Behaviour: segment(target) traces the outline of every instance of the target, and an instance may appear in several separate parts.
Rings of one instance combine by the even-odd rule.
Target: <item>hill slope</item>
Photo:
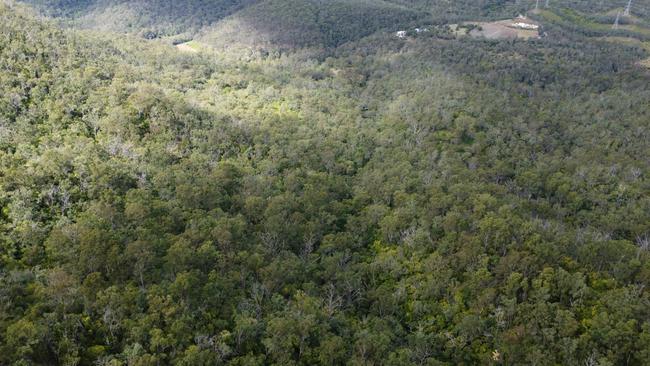
[[[60,18],[71,26],[123,33],[133,33],[148,38],[175,36],[180,40],[193,38],[201,31],[202,38],[209,43],[219,47],[232,46],[253,46],[298,47],[307,45],[334,46],[369,35],[380,29],[393,30],[415,24],[445,24],[471,20],[489,20],[509,18],[533,9],[536,1],[500,0],[459,0],[455,1],[411,0],[283,0],[193,0],[180,2],[167,0],[87,0],[26,0],[45,14]],[[594,21],[612,24],[618,7],[614,3],[583,0],[555,0],[550,3],[550,10],[573,9],[584,13]],[[639,0],[634,3],[633,12],[636,16],[647,19],[650,6],[649,0]]]
[[[396,26],[409,24],[418,19],[424,19],[426,15],[383,1],[361,0],[335,0],[331,1],[309,0],[267,0],[237,13],[229,18],[216,24],[214,28],[205,30],[201,36],[202,41],[220,48],[236,45],[255,46],[274,46],[294,48],[304,46],[334,46],[369,35],[380,29],[394,30]]]
[[[180,1],[158,0],[90,0],[86,1],[64,0],[30,0],[26,2],[35,6],[46,14],[70,20],[73,26],[124,33],[135,33],[149,38],[174,35],[186,33],[192,33],[258,1],[259,0],[194,0]]]
[[[522,365],[644,365],[650,356],[650,120],[650,72],[636,64],[649,54],[637,46],[606,41],[566,29],[565,37],[503,42],[458,38],[438,30],[404,39],[381,33],[345,43],[321,59],[300,52],[242,62],[226,52],[181,53],[168,44],[127,36],[61,29],[18,6],[0,4],[0,311],[0,365],[252,365]]]

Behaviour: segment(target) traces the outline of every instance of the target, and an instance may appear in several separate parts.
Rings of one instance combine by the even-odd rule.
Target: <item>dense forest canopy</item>
[[[159,0],[1,1],[0,19],[0,365],[551,365],[649,365],[650,356],[650,147],[650,2],[640,0],[612,27],[628,2],[565,0],[540,1],[508,0],[359,0],[165,1]],[[454,34],[450,23],[498,20],[526,13],[541,25],[540,38],[496,40]],[[173,45],[189,39],[197,49],[189,53]],[[406,37],[396,37],[396,30],[409,30]]]

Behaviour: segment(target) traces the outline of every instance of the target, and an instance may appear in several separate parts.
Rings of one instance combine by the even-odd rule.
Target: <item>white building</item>
[[[540,26],[533,24],[521,22],[516,22],[518,23],[513,23],[512,25],[517,28],[533,30],[538,30]]]

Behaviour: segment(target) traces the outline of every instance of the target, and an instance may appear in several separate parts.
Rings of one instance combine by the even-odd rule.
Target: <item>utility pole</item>
[[[539,0],[536,0],[535,10],[539,10]]]
[[[614,25],[613,24],[612,29],[616,30],[620,28],[619,27],[620,15],[621,15],[620,10],[617,14],[617,15]]]
[[[631,14],[631,9],[633,1],[634,0],[629,0],[629,1],[625,9],[624,16],[630,16]]]

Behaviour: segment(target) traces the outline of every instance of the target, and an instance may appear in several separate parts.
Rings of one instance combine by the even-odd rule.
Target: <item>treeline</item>
[[[325,52],[308,50],[246,61],[226,52],[185,55],[161,43],[91,33],[62,31],[14,5],[0,5],[0,248],[0,365],[371,365],[554,364],[645,365],[650,357],[650,206],[648,113],[649,72],[635,65],[642,51],[572,35],[573,39],[505,42],[453,39],[435,32],[408,40],[379,34]]]

